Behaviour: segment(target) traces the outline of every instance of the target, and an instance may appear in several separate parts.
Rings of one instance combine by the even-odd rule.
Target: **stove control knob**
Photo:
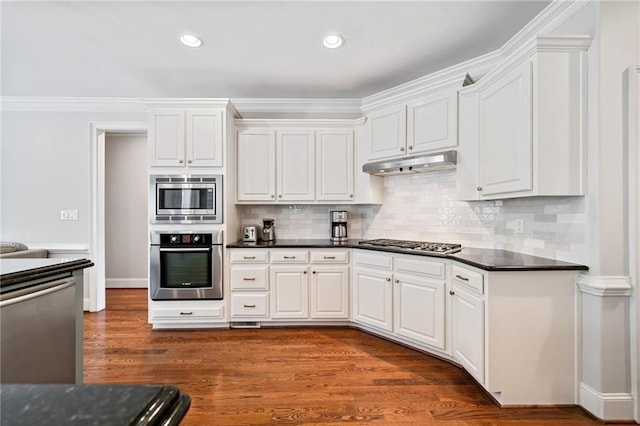
[[[198,235],[194,235],[192,239],[193,242],[196,243],[200,241],[201,239],[202,238]]]
[[[177,235],[171,235],[170,240],[171,243],[177,243],[179,240],[179,236]]]

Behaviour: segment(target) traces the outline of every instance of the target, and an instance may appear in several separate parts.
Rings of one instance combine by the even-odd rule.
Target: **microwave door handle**
[[[159,250],[162,252],[208,252],[212,249],[210,248],[160,248]]]

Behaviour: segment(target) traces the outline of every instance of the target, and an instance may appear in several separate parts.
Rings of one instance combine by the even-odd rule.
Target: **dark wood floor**
[[[153,331],[147,321],[146,290],[107,290],[107,309],[99,313],[85,313],[84,333],[85,383],[174,384],[192,397],[192,405],[184,420],[183,425],[248,425],[286,423],[290,424],[372,422],[384,424],[447,425],[581,425],[600,424],[579,407],[501,409],[460,369],[446,362],[350,328],[307,328]]]

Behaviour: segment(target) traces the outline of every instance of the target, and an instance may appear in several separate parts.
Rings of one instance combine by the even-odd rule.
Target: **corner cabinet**
[[[459,95],[459,136],[457,186],[458,200],[476,200],[538,196],[560,196],[585,195],[586,84],[586,55],[591,39],[585,36],[538,36],[473,85],[463,88]]]
[[[457,88],[451,88],[447,90],[424,95],[408,103],[373,111],[367,115],[371,138],[369,159],[395,158],[433,151],[437,151],[455,147],[457,143]]]
[[[167,110],[150,110],[148,117],[149,125],[149,165],[153,167],[223,167],[223,133],[224,109],[183,109]]]
[[[270,120],[235,120],[239,127],[237,138],[237,183],[237,203],[312,203],[355,202],[355,181],[354,128],[328,126],[324,127],[317,123]],[[256,123],[263,127],[255,127]]]
[[[447,262],[430,258],[407,255],[393,255],[372,251],[354,250],[353,292],[353,321],[392,333],[390,337],[406,338],[410,342],[416,342],[443,351],[446,346],[446,269]]]

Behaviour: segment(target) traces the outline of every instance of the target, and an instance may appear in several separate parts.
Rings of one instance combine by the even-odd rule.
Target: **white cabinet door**
[[[353,319],[358,322],[371,325],[387,331],[393,331],[393,293],[391,273],[367,268],[356,268],[354,271],[353,294]]]
[[[457,136],[457,91],[448,91],[450,92],[430,96],[408,104],[407,109],[407,153],[410,154],[455,147],[458,143]]]
[[[479,141],[480,149],[479,154],[480,190],[482,196],[528,190],[532,189],[532,176],[533,158],[532,145],[533,141],[532,126],[532,63],[527,61],[482,90],[479,96]]]
[[[315,166],[314,135],[313,131],[301,130],[277,130],[277,160],[276,164],[278,193],[277,197],[279,201],[306,201],[315,199]]]
[[[186,112],[186,162],[189,167],[219,167],[223,166],[222,113],[221,111],[213,110],[195,110]]]
[[[375,159],[402,155],[406,154],[406,106],[401,106],[370,114],[368,118],[371,128],[371,148],[370,159]]]
[[[442,281],[430,280],[423,277],[396,273],[394,277],[394,333],[440,349],[445,349],[445,289],[446,283]]]
[[[479,151],[478,147],[479,139],[479,95],[477,91],[466,90],[459,93],[459,105],[458,120],[459,124],[457,161],[456,170],[457,196],[458,200],[478,200],[480,196],[478,191],[479,187]]]
[[[335,130],[322,130],[316,132],[316,200],[352,201],[354,197],[354,148],[353,129],[337,129]]]
[[[310,282],[311,294],[310,300],[311,304],[311,318],[318,319],[349,319],[349,285],[349,267],[345,265],[311,265],[311,282]]]
[[[180,167],[185,165],[185,112],[181,110],[167,110],[165,111],[153,111],[149,113],[149,164],[152,166]]]
[[[275,169],[275,136],[273,130],[241,130],[238,134],[237,146],[238,150],[237,187],[237,201],[275,201],[276,186]]]
[[[307,319],[309,315],[309,288],[308,269],[307,265],[283,265],[281,266],[270,266],[270,273],[271,301],[271,319]]]
[[[456,286],[453,287],[452,328],[453,339],[452,346],[454,359],[458,362],[483,385],[485,377],[485,362],[484,331],[485,327],[484,316],[484,302],[480,297],[472,295],[471,293]]]

